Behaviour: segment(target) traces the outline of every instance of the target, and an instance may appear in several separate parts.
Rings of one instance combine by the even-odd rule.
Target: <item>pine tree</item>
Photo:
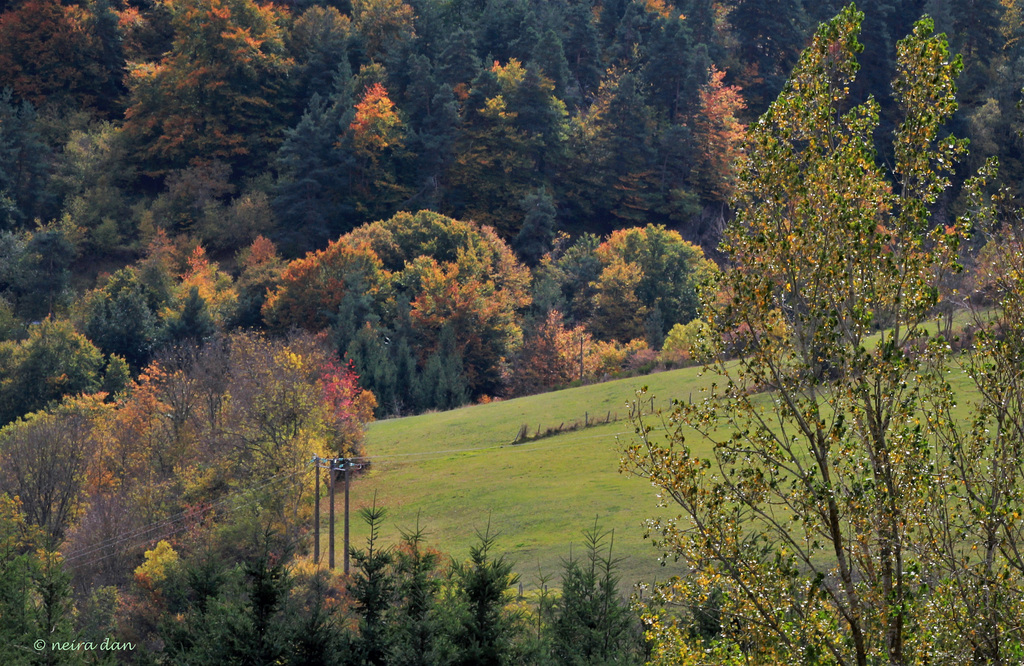
[[[781,89],[805,42],[807,33],[806,18],[801,0],[737,0],[729,19],[738,40],[740,61],[751,69],[742,75],[741,85],[748,93],[748,101],[752,110],[761,113]]]
[[[11,88],[2,88],[0,92],[0,229],[9,229],[24,226],[34,218],[43,218],[50,209],[48,193],[49,164],[51,151],[44,142],[37,128],[37,115],[34,108],[28,101],[15,102]]]
[[[623,599],[619,595],[619,576],[617,572],[621,559],[613,556],[614,534],[600,531],[596,520],[594,527],[583,532],[585,555],[581,558],[572,555],[563,562],[562,595],[557,604],[556,617],[552,625],[553,647],[558,663],[569,665],[627,663],[638,660],[638,622]]]
[[[512,573],[514,565],[502,555],[496,558],[491,554],[497,538],[488,530],[478,535],[479,543],[471,547],[469,562],[453,564],[453,577],[460,584],[462,599],[465,604],[460,631],[455,640],[461,649],[454,666],[501,666],[509,662],[517,630],[514,619],[505,607],[510,599],[509,588],[518,583],[518,576]]]
[[[588,100],[597,92],[601,77],[599,36],[593,13],[589,3],[581,2],[572,2],[567,9],[566,20],[566,33],[563,39],[563,51],[575,84],[579,91],[577,99]]]
[[[525,216],[522,226],[516,238],[514,246],[519,255],[527,265],[532,266],[536,265],[544,254],[550,250],[557,229],[556,212],[552,198],[546,188],[539,188],[526,196],[521,203]]]
[[[418,524],[410,531],[403,530],[401,543],[395,553],[395,600],[388,612],[388,630],[389,638],[388,663],[397,666],[429,666],[440,661],[439,655],[445,648],[445,628],[438,606],[442,580],[440,576],[440,553],[425,547],[425,533]]]
[[[192,286],[180,306],[180,311],[172,313],[165,319],[162,334],[162,341],[166,344],[178,344],[188,341],[200,343],[211,336],[216,332],[216,326],[212,317],[206,300],[201,296],[198,287]]]
[[[461,354],[458,350],[453,329],[449,324],[441,328],[438,340],[438,348],[426,361],[418,382],[419,390],[419,402],[422,409],[435,409],[446,410],[458,407],[468,402],[470,395]]]
[[[281,177],[275,192],[274,208],[280,222],[280,242],[291,251],[312,250],[345,230],[346,218],[354,213],[354,206],[344,196],[351,186],[354,157],[340,146],[342,133],[352,120],[351,75],[346,63],[336,75],[334,92],[330,99],[324,100],[315,92],[298,125],[286,132],[284,141],[275,158]]]
[[[562,40],[553,29],[547,28],[540,37],[534,47],[529,60],[529,69],[538,69],[540,73],[552,81],[554,85],[553,94],[558,98],[568,102],[579,99],[578,94],[570,94],[569,81],[571,75],[565,53]]]
[[[383,507],[379,507],[375,504],[360,511],[360,516],[368,527],[367,549],[352,549],[351,553],[356,569],[350,590],[359,618],[359,635],[354,641],[353,650],[359,663],[369,666],[382,666],[387,658],[388,648],[388,638],[386,628],[386,613],[391,604],[395,582],[391,569],[394,557],[392,551],[381,546],[379,530],[387,512]]]
[[[157,339],[158,319],[148,304],[144,287],[138,279],[137,272],[129,267],[115,273],[103,288],[88,294],[85,303],[85,317],[83,331],[106,354],[117,354],[138,370],[147,365]]]

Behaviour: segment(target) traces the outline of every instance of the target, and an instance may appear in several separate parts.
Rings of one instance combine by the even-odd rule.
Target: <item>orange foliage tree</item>
[[[521,344],[522,336],[518,313],[529,304],[530,273],[516,258],[510,247],[489,227],[481,227],[428,211],[413,214],[400,213],[388,220],[365,225],[344,237],[342,241],[353,244],[364,244],[376,254],[391,273],[393,312],[401,300],[409,299],[413,332],[417,338],[421,364],[439,347],[443,330],[450,327],[460,353],[471,395],[494,394],[501,388],[503,366]]]
[[[516,360],[512,390],[515,395],[522,395],[538,392],[569,383],[573,380],[591,376],[596,370],[595,358],[591,351],[593,347],[592,336],[580,326],[570,329],[565,326],[562,313],[557,310],[551,310],[545,319],[524,341],[523,347]]]
[[[71,536],[68,552],[90,554],[70,560],[78,566],[104,556],[114,560],[136,553],[148,542],[173,537],[183,531],[200,528],[200,524],[231,518],[232,499],[243,493],[274,530],[292,543],[304,529],[312,469],[308,464],[312,455],[359,455],[364,424],[373,418],[375,396],[359,388],[354,371],[338,364],[324,340],[304,333],[282,340],[271,340],[251,332],[207,341],[203,347],[185,347],[167,351],[147,368],[113,406],[98,406],[92,419],[92,450],[85,484],[89,507]],[[115,538],[155,523],[161,525],[138,538]]]
[[[59,0],[28,0],[16,8],[4,13],[0,19],[0,90],[9,86],[18,97],[39,106],[48,102],[76,106],[88,106],[94,103],[105,75],[97,59],[99,55],[97,40],[88,16],[77,5],[62,6]]]
[[[271,5],[260,6],[250,0],[174,0],[170,5],[175,33],[172,49],[157,65],[137,65],[131,73],[131,104],[126,113],[125,128],[138,144],[138,155],[151,173],[162,175],[169,169],[182,168],[197,160],[219,159],[243,170],[257,169],[280,139],[282,129],[277,105],[286,91],[286,78],[292,62],[285,54],[282,28],[283,11]]]
[[[357,195],[353,201],[357,213],[370,218],[392,212],[399,202],[409,194],[408,190],[397,182],[396,172],[397,162],[405,155],[405,126],[386,90],[382,84],[378,82],[367,87],[354,109],[354,118],[348,128],[351,135],[352,148],[356,161],[353,185]]]
[[[734,193],[738,174],[737,170],[747,127],[736,118],[746,106],[739,86],[723,84],[726,73],[711,66],[708,83],[699,91],[699,110],[692,120],[698,148],[699,162],[696,171],[696,178],[702,194],[719,201],[728,202]]]
[[[388,274],[383,270],[381,261],[370,249],[362,245],[352,246],[339,240],[331,243],[326,249],[314,252],[292,262],[283,270],[278,287],[268,298],[263,308],[264,319],[273,327],[281,331],[293,326],[312,331],[322,330],[329,326],[347,290],[358,289],[376,299],[384,297]]]

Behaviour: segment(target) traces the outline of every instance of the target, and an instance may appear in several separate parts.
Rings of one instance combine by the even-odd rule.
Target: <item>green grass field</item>
[[[674,576],[674,568],[659,566],[659,553],[644,536],[643,520],[658,513],[656,491],[646,480],[618,472],[621,453],[634,435],[626,416],[637,389],[646,384],[649,388],[644,409],[650,411],[650,396],[655,396],[655,409],[664,409],[672,398],[686,399],[705,383],[696,367],[442,412],[376,422],[369,427],[365,449],[373,461],[370,471],[353,482],[352,508],[365,507],[375,499],[390,511],[383,534],[386,543],[398,543],[401,529],[409,530],[419,522],[428,534],[428,544],[457,559],[466,558],[478,532],[488,528],[499,534],[496,547],[513,559],[526,587],[535,586],[540,572],[558,575],[561,559],[579,551],[582,530],[593,526],[596,517],[602,530],[614,530],[615,554],[624,558],[621,568],[624,585]],[[511,444],[524,423],[532,436],[537,431],[588,418],[592,421],[617,417],[621,420],[518,444]],[[352,516],[353,545],[361,547],[367,532],[358,517]]]
[[[513,559],[526,587],[535,587],[540,574],[554,575],[557,582],[562,560],[580,549],[582,531],[593,526],[596,518],[602,531],[614,530],[615,554],[623,559],[620,570],[625,588],[639,581],[665,580],[680,570],[670,562],[664,567],[658,562],[661,554],[644,536],[644,520],[673,509],[657,509],[657,490],[645,480],[619,471],[622,450],[635,436],[626,415],[639,387],[648,386],[644,409],[665,409],[673,398],[686,400],[711,382],[711,377],[701,377],[699,368],[688,368],[443,412],[371,423],[367,434],[366,451],[374,464],[352,484],[352,505],[355,510],[376,501],[390,511],[382,534],[386,544],[397,544],[401,530],[409,530],[418,523],[426,531],[428,544],[457,559],[466,558],[479,533],[488,528],[499,535],[496,549]],[[586,419],[604,421],[608,416],[619,421],[512,445],[523,424],[530,433]],[[354,510],[351,526],[353,546],[363,547],[367,530]],[[967,395],[970,380],[956,368],[949,377],[960,395]],[[708,454],[710,446],[695,436],[688,442],[697,455]],[[967,417],[970,408],[963,399],[957,417]]]

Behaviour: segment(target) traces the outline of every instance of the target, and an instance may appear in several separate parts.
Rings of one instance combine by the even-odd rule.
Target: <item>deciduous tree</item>
[[[287,90],[287,75],[293,63],[284,50],[281,11],[272,5],[260,6],[250,0],[182,0],[171,5],[175,35],[171,51],[157,64],[137,65],[130,74],[131,104],[127,111],[125,127],[138,146],[138,156],[147,171],[157,175],[198,162],[222,160],[249,174],[259,168],[280,140],[282,130],[278,106]]]
[[[936,565],[926,556],[929,529],[942,529],[942,511],[927,511],[944,466],[936,452],[933,416],[927,400],[944,393],[948,343],[923,327],[938,299],[937,280],[956,267],[956,252],[963,225],[931,225],[929,208],[944,189],[965,143],[941,134],[942,125],[956,109],[954,80],[961,66],[924,19],[899,46],[893,93],[904,112],[896,137],[893,173],[876,164],[873,133],[879,121],[874,100],[850,107],[845,98],[857,69],[858,35],[862,15],[851,6],[820,28],[783,91],[751,133],[741,178],[738,216],[724,243],[735,268],[723,277],[731,296],[724,306],[708,310],[714,337],[738,329],[747,354],[731,365],[714,358],[709,369],[717,378],[706,395],[674,410],[665,444],[643,423],[639,424],[642,442],[628,450],[629,466],[652,480],[683,513],[678,519],[651,523],[666,550],[684,559],[690,572],[665,588],[667,596],[702,608],[720,591],[723,637],[733,641],[749,662],[782,664],[816,662],[909,664],[935,658],[937,643],[932,616],[944,602],[941,587],[962,572]],[[712,446],[706,455],[699,454],[688,426]],[[788,334],[778,335],[780,315]]]

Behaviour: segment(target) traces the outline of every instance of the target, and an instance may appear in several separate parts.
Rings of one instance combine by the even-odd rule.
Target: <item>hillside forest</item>
[[[1019,334],[1020,214],[1014,203],[1023,169],[1024,7],[1019,0],[864,0],[855,7],[827,0],[293,0],[0,0],[0,658],[4,663],[495,664],[701,663],[703,651],[722,663],[913,663],[957,663],[957,646],[921,638],[926,624],[970,632],[974,663],[1021,663],[1020,609],[985,586],[1021,591],[1020,458],[998,447],[1021,439],[1012,383],[1020,380]],[[392,547],[376,538],[384,509],[363,510],[372,537],[353,553],[355,575],[342,580],[308,564],[314,457],[361,457],[366,423],[700,363],[724,377],[704,403],[681,405],[665,418],[679,429],[664,449],[641,422],[622,468],[651,479],[699,530],[651,523],[665,550],[687,563],[695,582],[660,589],[661,611],[622,600],[611,547],[597,524],[587,533],[585,555],[567,558],[559,594],[512,598],[515,576],[486,531],[468,561],[449,563],[414,530]],[[985,460],[996,451],[1009,469],[979,505],[924,496],[928,483],[899,466],[910,459]],[[955,406],[936,370],[962,359],[984,403],[970,433],[953,427]],[[115,634],[147,648],[123,654],[33,652],[23,647],[39,637],[83,640]],[[966,568],[958,552],[972,533],[967,515],[986,517],[987,568],[962,586],[935,584]],[[689,455],[682,423],[715,442],[717,485],[695,471],[713,466]],[[808,532],[827,532],[830,559],[777,524],[772,502]],[[870,466],[833,464],[831,446],[849,440],[866,445]],[[931,551],[906,535],[943,527],[947,552]],[[915,497],[947,520],[913,526],[904,518],[921,507]],[[793,432],[820,466],[809,473],[786,433]],[[822,507],[822,498],[864,493],[874,501]],[[758,416],[764,391],[777,395],[774,424]],[[971,489],[983,470],[971,468],[950,483]],[[961,338],[952,325],[970,307],[977,315]],[[921,420],[928,424],[894,436],[890,424]],[[935,574],[904,582],[904,564]],[[836,491],[828,470],[852,484]],[[767,520],[779,539],[759,537]],[[757,605],[769,596],[785,611]]]

